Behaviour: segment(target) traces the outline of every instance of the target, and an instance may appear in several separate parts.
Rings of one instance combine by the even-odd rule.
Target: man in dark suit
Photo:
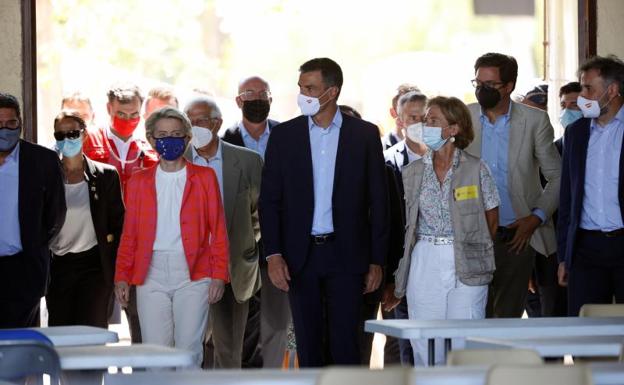
[[[568,126],[565,133],[558,224],[559,283],[568,286],[568,315],[577,316],[582,305],[588,303],[624,303],[624,107],[624,63],[614,56],[590,58],[579,70],[582,91],[577,101],[584,117]]]
[[[19,103],[14,96],[0,93],[0,211],[2,219],[0,223],[0,328],[30,327],[38,325],[39,307],[40,298],[46,293],[49,275],[50,257],[49,242],[60,230],[65,219],[66,209],[62,170],[57,154],[49,149],[19,139],[22,127]]]
[[[322,339],[324,334],[323,312],[327,314],[328,340],[331,362],[338,365],[356,365],[360,363],[359,330],[362,326],[359,317],[364,293],[372,292],[380,286],[388,238],[388,193],[385,168],[378,128],[373,124],[340,113],[336,104],[342,85],[342,71],[336,62],[326,58],[309,60],[300,67],[298,103],[304,115],[276,126],[272,131],[266,152],[260,199],[260,220],[270,279],[275,286],[288,292],[294,322],[299,362],[302,367],[324,366]]]
[[[258,243],[261,255],[259,259],[261,277],[263,284],[259,292],[252,297],[249,302],[249,314],[245,333],[243,353],[243,367],[254,367],[277,368],[281,367],[287,345],[287,334],[291,319],[290,311],[287,294],[280,290],[270,283],[268,275],[267,264],[263,254],[262,239]],[[242,113],[242,118],[237,124],[229,128],[223,135],[223,141],[255,151],[264,159],[266,148],[271,130],[278,122],[268,118],[272,101],[270,87],[267,81],[258,76],[251,76],[239,81],[238,92],[236,102]]]

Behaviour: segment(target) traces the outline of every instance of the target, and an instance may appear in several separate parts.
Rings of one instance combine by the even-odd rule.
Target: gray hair
[[[187,116],[182,112],[175,108],[171,107],[164,107],[157,110],[150,115],[145,124],[146,136],[149,137],[153,137],[153,133],[157,122],[162,119],[166,119],[170,118],[179,120],[181,122],[186,134],[189,136],[192,136],[191,123]]]
[[[198,95],[189,101],[184,108],[184,112],[188,115],[189,110],[195,106],[199,104],[203,104],[208,106],[211,110],[211,118],[216,118],[221,119],[222,115],[221,111],[214,99],[208,96],[204,95]]]
[[[409,102],[418,102],[427,103],[427,97],[419,91],[410,91],[400,96],[400,97],[397,103],[397,107],[396,111],[398,115],[400,115],[405,104]]]
[[[615,55],[610,55],[606,57],[596,56],[590,59],[581,66],[578,71],[579,80],[582,72],[586,72],[590,70],[596,70],[601,78],[605,81],[605,85],[607,86],[615,82],[618,86],[619,95],[624,97],[624,62]]]

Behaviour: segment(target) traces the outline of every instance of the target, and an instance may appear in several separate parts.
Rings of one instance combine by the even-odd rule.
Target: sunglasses
[[[70,139],[75,139],[79,138],[83,130],[70,130],[72,131],[62,132],[54,132],[54,137],[57,141],[61,141],[65,139],[65,138]]]

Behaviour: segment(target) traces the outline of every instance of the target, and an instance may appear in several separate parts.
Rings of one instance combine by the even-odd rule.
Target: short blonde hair
[[[166,119],[170,118],[179,120],[182,124],[186,134],[190,137],[192,134],[191,123],[187,116],[182,112],[175,108],[171,107],[164,107],[157,110],[150,115],[145,124],[146,136],[149,137],[153,137],[153,133],[157,122],[162,119]]]

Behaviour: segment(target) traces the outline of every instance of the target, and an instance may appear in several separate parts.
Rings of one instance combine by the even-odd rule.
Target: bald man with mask
[[[243,366],[272,368],[281,367],[287,343],[287,332],[291,317],[287,294],[276,288],[269,279],[265,257],[260,239],[259,244],[261,256],[259,260],[262,283],[261,291],[251,299],[243,353]],[[240,80],[238,88],[236,102],[242,113],[241,120],[235,125],[229,128],[223,135],[223,141],[255,151],[263,158],[271,130],[278,122],[274,120],[268,119],[272,98],[269,84],[266,80],[258,76],[251,76]]]

